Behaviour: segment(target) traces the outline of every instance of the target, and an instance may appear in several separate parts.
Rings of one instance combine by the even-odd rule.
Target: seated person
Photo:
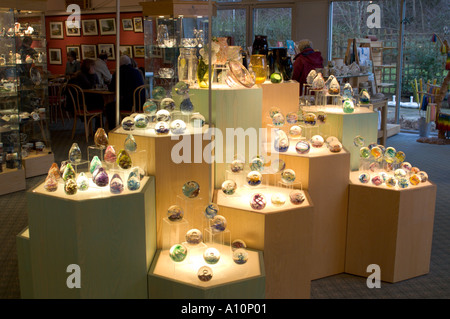
[[[105,53],[101,53],[98,57],[98,58],[95,62],[95,71],[99,79],[100,83],[100,85],[107,85],[111,82],[112,76],[112,75],[109,70],[106,62],[109,56]]]
[[[144,83],[143,77],[140,71],[132,66],[132,62],[129,56],[123,55],[120,59],[120,111],[131,111],[133,104],[133,97],[135,89],[140,86],[145,84]],[[115,118],[116,114],[115,109],[116,109],[115,105],[108,105],[106,110],[107,114],[107,118],[109,129],[113,129],[116,125]],[[111,81],[109,85],[109,90],[115,93],[116,89],[116,73],[114,73]],[[143,95],[142,100],[145,101],[145,92],[141,91]]]
[[[90,59],[85,59],[82,63],[80,69],[68,82],[68,84],[74,84],[79,86],[82,90],[89,89],[95,89],[99,82],[97,75],[95,72],[95,61]],[[88,110],[94,110],[103,109],[103,98],[97,94],[93,94],[85,93],[85,102]],[[68,98],[70,99],[70,95]]]
[[[80,62],[76,60],[76,52],[74,51],[69,51],[67,54],[67,60],[66,66],[65,75],[72,76],[77,72],[80,70],[81,66]]]

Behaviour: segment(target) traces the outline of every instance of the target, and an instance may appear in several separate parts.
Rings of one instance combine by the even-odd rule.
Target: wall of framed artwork
[[[97,54],[97,46],[94,44],[82,44],[81,47],[81,60],[90,59],[96,60],[98,55]]]
[[[95,19],[88,19],[84,20],[81,20],[83,33],[83,36],[94,36],[98,35],[97,20]]]
[[[69,26],[69,25],[68,21],[65,21],[65,24],[66,36],[70,37],[73,36],[81,36],[81,27],[73,27]]]
[[[115,60],[115,45],[113,44],[98,44],[98,55],[104,53],[108,55],[108,60]]]
[[[134,31],[134,29],[133,20],[129,18],[125,18],[127,19],[122,19],[122,30],[125,31]]]
[[[103,35],[115,35],[116,33],[116,27],[115,18],[106,18],[104,19],[99,19],[99,24],[100,34]]]

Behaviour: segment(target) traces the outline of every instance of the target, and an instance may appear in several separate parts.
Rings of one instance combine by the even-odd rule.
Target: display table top
[[[371,187],[379,189],[385,189],[395,191],[406,191],[416,189],[418,189],[433,185],[431,181],[422,182],[417,185],[412,185],[409,183],[408,187],[404,188],[401,188],[397,186],[393,187],[389,187],[384,183],[378,186],[374,185],[370,180],[368,183],[364,184],[359,181],[359,175],[363,172],[361,171],[354,171],[350,173],[350,184],[360,186]],[[368,172],[371,177],[376,175],[378,173],[372,172]],[[392,173],[387,175],[389,175],[389,177],[393,175]]]

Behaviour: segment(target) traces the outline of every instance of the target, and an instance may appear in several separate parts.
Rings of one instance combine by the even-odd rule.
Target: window
[[[282,42],[284,47],[286,44],[286,40],[292,40],[291,35],[292,8],[255,8],[253,11],[253,39],[255,35],[266,35],[269,43],[269,47],[279,47],[278,42]]]
[[[228,36],[232,37],[232,45],[240,46],[244,48],[246,45],[246,31],[247,27],[246,22],[246,9],[226,9],[224,10],[218,10],[217,15],[213,20],[212,35],[218,37],[223,37]]]

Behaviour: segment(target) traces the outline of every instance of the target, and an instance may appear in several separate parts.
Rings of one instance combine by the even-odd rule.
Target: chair
[[[72,140],[75,133],[77,121],[77,117],[83,117],[84,119],[85,130],[86,142],[88,142],[89,130],[91,126],[91,122],[95,117],[99,117],[100,121],[100,127],[103,127],[102,118],[103,110],[87,110],[87,107],[85,101],[84,93],[82,89],[77,85],[73,84],[67,84],[66,89],[71,99],[72,104],[74,108],[74,122],[72,130]]]
[[[136,112],[142,112],[142,106],[146,100],[148,86],[144,85],[141,85],[136,88],[133,93],[133,102],[132,109],[128,111],[124,110],[120,112],[120,118],[123,119],[123,118],[132,114]],[[144,91],[144,95],[142,95],[142,91]]]
[[[62,79],[56,79],[49,82],[48,90],[49,94],[49,99],[50,121],[53,122],[57,122],[58,116],[58,112],[64,126],[63,104],[64,106],[66,102],[66,97],[63,92],[67,83],[64,78]],[[68,118],[70,117],[66,114]]]

